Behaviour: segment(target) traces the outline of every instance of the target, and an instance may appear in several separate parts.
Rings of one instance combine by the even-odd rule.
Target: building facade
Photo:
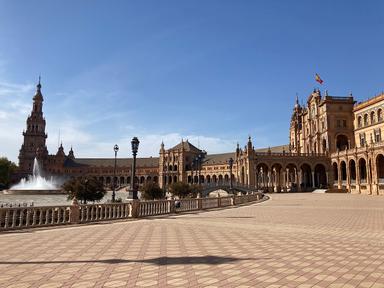
[[[381,135],[383,124],[384,95],[377,96],[365,102],[356,104],[352,95],[345,97],[322,95],[319,90],[315,90],[309,96],[305,105],[300,105],[297,99],[292,114],[289,133],[289,144],[262,149],[255,149],[250,136],[244,147],[237,146],[233,152],[217,154],[209,154],[183,139],[178,145],[166,149],[164,143],[160,144],[159,157],[137,158],[136,182],[141,185],[149,181],[157,182],[162,189],[175,182],[196,183],[204,185],[225,185],[232,181],[238,184],[251,186],[271,192],[310,191],[317,188],[326,189],[344,189],[353,193],[384,194],[384,156]],[[61,144],[56,154],[49,154],[46,145],[45,120],[43,114],[43,97],[39,81],[33,100],[32,111],[27,120],[27,129],[23,133],[24,139],[19,156],[19,176],[25,176],[32,173],[34,159],[37,158],[45,173],[62,177],[89,176],[96,177],[108,187],[115,183],[120,187],[130,186],[131,180],[132,158],[117,158],[116,175],[114,171],[114,158],[76,158],[72,148],[66,154]],[[233,160],[232,168],[229,159]]]

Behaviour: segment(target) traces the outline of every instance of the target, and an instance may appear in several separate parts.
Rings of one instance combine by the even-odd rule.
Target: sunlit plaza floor
[[[0,234],[0,287],[236,287],[384,287],[384,197],[342,194],[272,194],[270,200],[249,206],[191,214],[94,225],[55,228],[46,230],[14,232]]]

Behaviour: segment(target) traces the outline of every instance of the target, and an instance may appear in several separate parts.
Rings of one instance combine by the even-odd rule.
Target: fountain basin
[[[3,190],[2,192],[3,194],[12,195],[42,195],[61,194],[66,194],[65,191],[64,191],[60,189],[48,189],[50,190],[44,189],[35,189],[31,190],[25,189],[9,189],[7,190]]]

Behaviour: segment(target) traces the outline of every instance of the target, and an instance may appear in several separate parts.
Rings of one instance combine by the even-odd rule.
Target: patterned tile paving
[[[194,287],[357,287],[384,288],[384,197],[373,197],[361,195],[333,194],[304,194],[274,194],[269,201],[249,206],[201,213],[125,222],[7,233],[0,234],[0,287]]]

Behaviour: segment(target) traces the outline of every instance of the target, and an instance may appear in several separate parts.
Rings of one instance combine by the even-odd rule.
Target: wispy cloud
[[[203,135],[183,135],[178,133],[160,134],[142,134],[132,132],[132,137],[137,136],[140,141],[138,157],[158,157],[161,142],[164,141],[167,150],[168,149],[180,143],[182,139],[186,140],[188,139],[191,143],[212,154],[215,153],[234,151],[236,144],[235,142],[231,140],[212,137],[208,137]],[[94,137],[78,129],[75,130],[69,129],[74,136],[72,144],[76,157],[82,158],[85,157],[113,157],[113,145],[118,144],[120,148],[118,156],[123,158],[132,156],[131,151],[131,137],[122,137],[117,139],[116,142],[108,141],[98,141],[97,137]],[[66,138],[65,140],[66,152],[71,144]]]
[[[15,162],[18,154],[18,150],[21,146],[22,140],[22,132],[25,127],[25,120],[32,104],[28,105],[26,100],[31,97],[33,90],[33,84],[17,84],[4,81],[0,81],[0,99],[1,103],[0,110],[0,156],[6,156]]]

